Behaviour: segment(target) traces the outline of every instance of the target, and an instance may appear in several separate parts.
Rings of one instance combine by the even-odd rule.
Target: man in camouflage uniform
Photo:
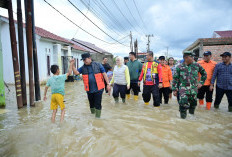
[[[179,109],[181,118],[185,119],[187,115],[187,110],[189,109],[189,114],[194,114],[195,109],[197,105],[197,94],[198,90],[204,83],[207,77],[207,75],[203,67],[199,64],[194,61],[192,52],[188,51],[185,51],[183,56],[184,60],[185,61],[181,64],[177,66],[176,71],[173,78],[173,83],[172,88],[174,96],[176,96],[178,91],[180,96],[179,105]],[[200,81],[198,83],[198,73],[200,73],[202,77]]]

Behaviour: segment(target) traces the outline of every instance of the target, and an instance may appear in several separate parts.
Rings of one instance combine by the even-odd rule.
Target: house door
[[[79,66],[79,59],[77,57],[76,62],[76,67],[78,70]]]
[[[47,56],[47,75],[50,76],[50,56]]]

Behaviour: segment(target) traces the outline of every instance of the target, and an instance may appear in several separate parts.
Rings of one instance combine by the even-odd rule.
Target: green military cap
[[[188,56],[192,56],[190,57],[194,56],[194,55],[192,51],[184,51],[183,53],[183,57]]]

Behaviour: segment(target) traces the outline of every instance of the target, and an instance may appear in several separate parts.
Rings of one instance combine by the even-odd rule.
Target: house
[[[82,48],[86,49],[91,55],[91,58],[95,61],[101,63],[103,58],[103,57],[107,57],[108,59],[108,63],[111,65],[113,65],[113,54],[110,53],[102,49],[91,43],[84,41],[73,38],[72,40],[74,44],[75,44],[81,47]]]
[[[140,52],[138,53],[137,54],[137,59],[143,63],[147,60],[146,59],[147,52]]]
[[[81,59],[81,54],[88,52],[86,49],[80,47],[69,40],[54,34],[40,27],[36,27],[35,30],[36,36],[37,50],[39,70],[39,74],[40,82],[45,81],[51,76],[50,67],[51,65],[55,64],[59,65],[62,74],[66,73],[68,69],[68,58],[75,58],[76,62],[77,62],[76,66],[77,68],[83,65],[83,62],[79,59]],[[12,58],[11,47],[9,27],[9,22],[8,18],[0,16],[0,26],[2,46],[3,60],[3,75],[5,83],[14,83],[14,76]],[[25,63],[26,81],[28,84],[28,63],[27,59],[26,38],[26,33],[24,28],[23,32],[24,36],[24,47]],[[17,32],[17,23],[15,23],[16,38],[18,41]]]
[[[193,51],[195,54],[197,58],[202,58],[204,52],[207,51],[211,51],[212,53],[212,60],[216,61],[217,62],[221,62],[221,59],[220,54],[221,54],[226,51],[232,53],[232,31],[215,31],[213,34],[212,38],[200,38],[198,39],[193,43],[187,47],[184,51]]]

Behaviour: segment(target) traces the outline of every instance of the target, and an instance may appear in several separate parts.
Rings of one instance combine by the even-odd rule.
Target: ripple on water
[[[94,115],[90,114],[88,101],[83,86],[82,82],[66,83],[66,93],[65,100],[66,108],[65,123],[59,124],[60,113],[59,109],[56,118],[56,123],[52,124],[50,120],[52,112],[50,109],[50,100],[51,94],[48,95],[48,101],[44,102],[37,102],[35,107],[32,108],[28,107],[18,110],[15,104],[14,96],[14,86],[10,87],[11,93],[7,93],[7,105],[6,110],[10,111],[0,115],[0,155],[3,156],[63,156],[149,156],[207,156],[231,156],[232,150],[232,124],[231,122],[232,114],[227,112],[227,100],[224,98],[219,110],[213,110],[208,111],[203,108],[197,107],[194,117],[188,114],[187,120],[180,119],[176,99],[170,100],[170,105],[163,105],[159,108],[154,108],[151,101],[148,107],[144,105],[141,95],[136,103],[133,99],[127,100],[126,104],[121,103],[115,104],[112,97],[103,93],[102,107],[103,105],[102,115],[102,119],[95,119]]]

